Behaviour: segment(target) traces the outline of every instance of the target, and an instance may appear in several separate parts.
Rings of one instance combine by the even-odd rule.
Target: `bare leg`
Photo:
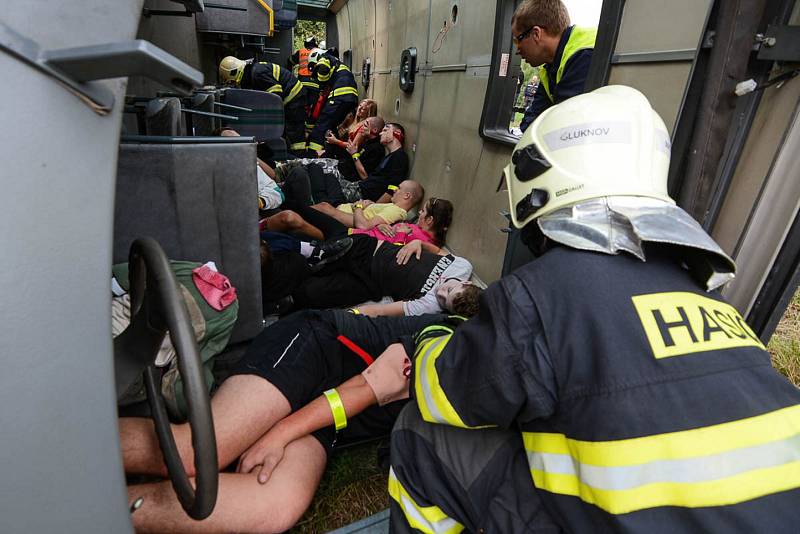
[[[221,468],[231,463],[245,450],[278,421],[290,413],[290,404],[279,390],[265,379],[255,375],[235,375],[225,381],[211,400],[211,406],[217,444],[219,464]],[[160,449],[155,434],[152,420],[140,418],[121,418],[119,422],[125,472],[167,476]],[[194,474],[191,432],[188,424],[171,425],[177,446],[188,474]]]
[[[295,524],[309,505],[318,486],[327,461],[326,453],[320,443],[311,436],[306,436],[287,445],[285,455],[266,484],[258,484],[255,473],[249,474],[221,473],[220,477],[218,499],[214,510],[209,518],[199,522],[189,518],[181,508],[169,482],[128,487],[130,502],[139,497],[144,497],[143,506],[131,516],[137,532],[283,532]]]
[[[324,240],[324,235],[319,229],[306,221],[298,214],[290,210],[286,210],[272,216],[267,219],[267,229],[274,232],[297,232],[305,235],[313,239],[321,241]]]
[[[354,217],[352,213],[350,214],[344,212],[337,209],[327,202],[323,202],[310,206],[313,208],[333,218],[348,228],[352,228],[355,226],[354,221]]]

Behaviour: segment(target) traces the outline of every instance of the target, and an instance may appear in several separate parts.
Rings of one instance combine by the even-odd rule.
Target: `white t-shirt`
[[[265,205],[265,209],[271,209],[279,207],[283,202],[285,197],[281,189],[274,180],[272,180],[257,164],[258,192],[258,197],[264,201]]]
[[[408,316],[413,315],[420,315],[428,313],[438,313],[443,311],[436,297],[436,291],[443,282],[449,279],[454,278],[464,281],[468,281],[473,271],[473,267],[469,261],[462,257],[454,256],[454,261],[442,271],[434,282],[432,287],[421,297],[415,300],[408,301],[404,301],[403,306],[404,314]]]

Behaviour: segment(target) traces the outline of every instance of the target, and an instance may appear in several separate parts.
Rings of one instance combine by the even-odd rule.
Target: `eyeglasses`
[[[518,44],[529,36],[534,28],[535,28],[535,25],[528,28],[528,29],[521,33],[515,36],[512,33],[512,41],[514,44]]]

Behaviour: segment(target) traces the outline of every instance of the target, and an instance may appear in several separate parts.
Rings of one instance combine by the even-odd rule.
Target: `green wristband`
[[[336,389],[331,389],[324,392],[324,394],[330,406],[334,420],[336,431],[346,428],[347,424],[347,416],[340,396]]]

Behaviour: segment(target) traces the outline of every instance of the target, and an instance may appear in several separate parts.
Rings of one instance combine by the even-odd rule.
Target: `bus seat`
[[[146,134],[160,136],[175,136],[182,135],[185,130],[185,126],[181,112],[181,103],[179,98],[173,97],[164,97],[160,98],[154,98],[147,103],[145,113]]]
[[[275,9],[275,24],[277,28],[282,30],[294,28],[297,24],[298,12],[297,0],[285,0],[281,5],[279,9]]]
[[[187,134],[197,136],[210,136],[217,127],[216,123],[218,119],[212,117],[195,114],[185,115],[187,123]],[[190,107],[193,110],[211,113],[215,113],[215,97],[213,92],[197,92],[192,95]]]
[[[278,139],[283,135],[284,123],[283,103],[281,98],[277,95],[260,91],[241,89],[226,89],[223,94],[223,103],[247,108],[253,111],[245,111],[233,109],[226,109],[224,113],[240,117],[238,121],[231,121],[223,125],[233,127],[241,136],[253,136],[257,142],[263,142],[273,139]]]
[[[239,315],[229,343],[250,340],[261,331],[263,322],[261,298],[260,262],[255,157],[255,145],[249,142],[215,143],[194,142],[177,144],[163,143],[128,143],[123,140],[119,152],[115,208],[113,263],[126,261],[131,243],[137,236],[151,236],[159,242],[169,258],[202,262],[213,261],[236,288],[239,301]]]

